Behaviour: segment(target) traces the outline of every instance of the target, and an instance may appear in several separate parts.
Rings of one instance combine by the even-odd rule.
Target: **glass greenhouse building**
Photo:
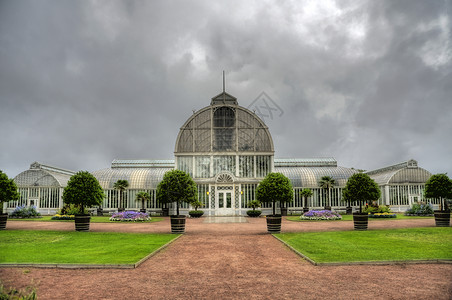
[[[114,211],[121,207],[117,200],[125,201],[125,209],[136,210],[142,207],[134,198],[139,191],[147,191],[152,198],[146,204],[146,210],[157,211],[163,207],[156,200],[156,188],[166,172],[175,168],[182,170],[191,175],[198,187],[199,200],[203,203],[202,209],[206,215],[245,215],[250,201],[255,199],[256,188],[261,180],[270,172],[279,172],[285,175],[291,180],[294,191],[294,201],[288,204],[288,210],[302,210],[303,202],[300,193],[303,188],[309,188],[314,194],[308,198],[308,207],[319,208],[329,205],[336,209],[343,208],[347,205],[341,201],[342,191],[349,177],[358,171],[354,169],[339,166],[334,158],[293,159],[282,159],[274,158],[274,144],[268,127],[255,113],[239,105],[236,98],[223,91],[211,100],[210,105],[196,112],[182,125],[175,143],[174,159],[164,160],[114,160],[109,168],[92,172],[107,194],[102,206],[105,211]],[[20,190],[21,200],[8,203],[7,207],[10,212],[16,205],[35,205],[42,214],[52,214],[62,207],[62,192],[69,179],[75,172],[34,162],[27,171],[18,174],[14,179]],[[382,194],[380,202],[394,207],[398,210],[405,210],[411,203],[422,200],[425,183],[431,175],[428,171],[418,167],[416,161],[411,160],[406,162],[367,172],[381,186]],[[327,191],[320,188],[319,183],[322,176],[331,176],[335,181],[334,187]],[[120,196],[118,190],[113,189],[117,180],[128,180],[129,186]],[[188,213],[189,205],[183,205],[181,212]],[[270,207],[263,206],[264,215],[270,211]]]

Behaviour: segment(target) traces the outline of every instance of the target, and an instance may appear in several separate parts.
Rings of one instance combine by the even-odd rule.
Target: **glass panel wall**
[[[195,172],[194,176],[197,178],[210,178],[210,163],[211,161],[210,156],[196,156],[195,159]]]
[[[254,169],[255,171],[254,164],[254,156],[240,156],[239,159],[239,176],[241,177],[245,177],[250,178],[254,177]]]
[[[213,159],[213,168],[214,168],[213,172],[213,176],[215,176],[220,173],[223,172],[228,171],[234,174],[235,174],[236,167],[235,162],[235,156],[214,156]]]
[[[177,167],[178,169],[187,173],[191,176],[193,176],[193,157],[191,156],[179,156],[177,160],[178,167],[177,165]]]
[[[260,178],[263,177],[264,177],[270,172],[271,168],[271,156],[256,156],[256,177]]]

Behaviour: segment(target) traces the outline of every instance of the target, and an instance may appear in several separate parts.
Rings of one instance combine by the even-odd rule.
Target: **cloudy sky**
[[[0,0],[0,115],[1,127],[0,168],[11,177],[27,169],[32,162],[36,161],[76,171],[108,168],[113,159],[172,159],[178,130],[193,112],[210,104],[210,99],[222,91],[222,70],[226,71],[226,91],[238,98],[239,104],[261,115],[272,132],[277,158],[335,157],[339,165],[369,170],[412,159],[418,160],[419,165],[433,173],[452,172],[452,6],[451,1],[238,1],[72,1],[57,0],[52,1]]]

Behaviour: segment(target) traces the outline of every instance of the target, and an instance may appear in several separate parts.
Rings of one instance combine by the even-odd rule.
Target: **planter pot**
[[[166,217],[169,216],[169,208],[162,208],[162,216]]]
[[[309,211],[309,207],[303,207],[303,214]]]
[[[142,213],[146,213],[146,209],[140,209],[141,214]]]
[[[324,210],[330,210],[331,212],[331,206],[324,206]]]
[[[281,229],[281,223],[282,219],[281,215],[269,215],[266,217],[267,223],[267,229],[269,233],[280,233]]]
[[[185,229],[185,225],[186,217],[183,215],[175,215],[171,216],[171,232],[177,234],[179,234],[184,233]]]
[[[6,228],[7,221],[8,215],[9,214],[0,214],[0,230],[5,230]]]
[[[248,210],[247,213],[248,216],[251,217],[258,217],[260,216],[262,212],[259,210]]]
[[[90,223],[90,218],[92,218],[88,215],[75,215],[75,230],[78,231],[89,231]]]
[[[450,211],[445,211],[435,210],[434,213],[436,227],[449,227],[450,225]]]
[[[281,212],[281,216],[287,216],[287,208],[285,207],[281,208],[280,207]]]
[[[353,208],[351,206],[347,206],[346,209],[346,213],[347,215],[351,215],[353,211]]]
[[[190,217],[195,218],[200,218],[204,213],[204,211],[190,211],[189,213]]]
[[[356,230],[367,230],[368,226],[368,214],[366,213],[355,213],[353,214],[354,228]]]

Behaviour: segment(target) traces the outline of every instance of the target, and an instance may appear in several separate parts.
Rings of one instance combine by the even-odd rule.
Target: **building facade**
[[[303,200],[300,193],[303,188],[310,188],[314,195],[308,199],[308,207],[319,208],[329,205],[336,209],[347,206],[341,201],[342,191],[349,177],[356,173],[355,169],[339,166],[334,158],[282,159],[274,158],[274,144],[268,127],[255,113],[239,105],[237,99],[224,91],[211,99],[211,104],[192,114],[181,128],[175,142],[174,159],[164,160],[114,160],[109,168],[92,172],[106,193],[106,198],[101,206],[106,210],[114,210],[119,207],[118,198],[125,202],[126,209],[137,210],[142,205],[135,200],[136,194],[141,191],[149,192],[151,199],[146,204],[146,209],[155,210],[163,207],[156,200],[156,188],[166,172],[175,168],[187,172],[197,184],[199,197],[206,215],[226,216],[231,215],[245,215],[250,201],[255,200],[256,189],[260,181],[270,172],[279,172],[290,178],[294,191],[294,201],[288,204],[288,209],[301,210],[303,206]],[[21,197],[19,201],[10,202],[7,207],[10,211],[17,205],[35,205],[41,213],[52,214],[62,207],[62,192],[69,179],[75,172],[33,162],[30,168],[13,178],[19,187]],[[382,194],[381,203],[393,206],[398,210],[404,210],[413,202],[422,200],[425,183],[431,175],[428,171],[418,167],[416,161],[411,160],[403,163],[367,172],[381,186]],[[326,192],[318,186],[321,176],[331,176],[335,181],[335,186]],[[116,180],[127,180],[130,186],[122,194],[113,187]],[[188,213],[189,205],[184,204],[181,213]],[[263,208],[264,214],[272,209],[267,204]]]

